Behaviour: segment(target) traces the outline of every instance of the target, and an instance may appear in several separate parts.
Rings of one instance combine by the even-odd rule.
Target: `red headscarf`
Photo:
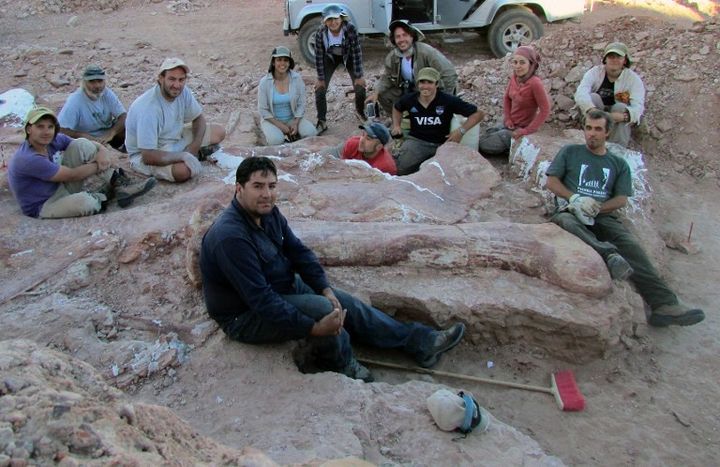
[[[523,82],[527,80],[534,75],[540,63],[541,59],[539,54],[533,47],[529,46],[519,46],[513,53],[524,57],[528,60],[530,65],[528,73],[522,77],[516,77],[518,82]]]

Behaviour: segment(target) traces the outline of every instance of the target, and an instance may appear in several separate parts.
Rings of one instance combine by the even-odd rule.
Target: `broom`
[[[553,395],[560,409],[564,411],[582,411],[585,407],[585,400],[576,383],[573,372],[570,370],[561,371],[551,374],[551,387],[546,387],[530,385],[454,373],[416,367],[412,367],[376,360],[362,358],[358,358],[359,361],[366,364],[396,369],[407,370],[427,374],[462,379],[475,382],[484,383],[507,387],[524,390],[546,393]]]

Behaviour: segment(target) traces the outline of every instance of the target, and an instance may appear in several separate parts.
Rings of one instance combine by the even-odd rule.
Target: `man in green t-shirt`
[[[551,221],[578,237],[598,252],[605,260],[612,278],[619,280],[630,279],[652,311],[648,321],[651,326],[692,325],[704,320],[704,311],[683,304],[661,278],[637,240],[623,225],[616,212],[627,204],[628,197],[632,196],[632,179],[630,169],[625,160],[609,152],[606,147],[606,141],[613,125],[612,117],[602,110],[591,110],[586,116],[584,125],[585,145],[568,145],[561,149],[546,172],[548,189],[558,197],[558,208]]]

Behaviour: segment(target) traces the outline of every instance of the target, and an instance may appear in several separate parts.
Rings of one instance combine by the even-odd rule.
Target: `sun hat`
[[[289,69],[290,67],[291,71],[295,66],[295,62],[291,52],[289,48],[284,46],[276,46],[271,53],[271,63],[269,71],[272,71],[274,66],[273,64],[273,60],[278,57],[285,57],[289,59],[290,63]]]
[[[416,77],[416,82],[423,81],[428,81],[436,83],[440,80],[441,76],[439,72],[435,69],[431,67],[426,67],[419,70],[417,78]]]
[[[359,128],[364,130],[370,138],[377,139],[384,145],[390,140],[390,135],[389,131],[386,126],[378,122],[374,122],[364,125],[360,125]]]
[[[446,389],[442,389],[437,391],[427,398],[427,406],[436,424],[441,430],[448,431],[458,431],[466,434],[474,430],[482,432],[487,430],[490,422],[490,417],[488,412],[477,404],[472,394],[460,391],[457,395]]]
[[[171,70],[178,67],[183,68],[186,73],[190,73],[190,69],[182,59],[175,57],[170,58],[166,58],[162,63],[159,70],[159,74],[165,71]]]
[[[83,79],[87,81],[92,80],[103,80],[107,77],[104,71],[100,66],[96,65],[90,65],[85,68],[83,75]]]
[[[389,38],[392,45],[395,45],[394,32],[397,27],[401,27],[409,34],[413,36],[415,42],[424,40],[425,36],[421,31],[414,26],[407,20],[401,19],[392,21],[389,25]]]

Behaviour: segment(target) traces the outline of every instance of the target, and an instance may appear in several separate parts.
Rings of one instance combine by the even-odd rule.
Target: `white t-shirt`
[[[126,136],[125,143],[129,156],[139,154],[141,150],[161,149],[167,151],[182,151],[185,146],[182,136],[183,127],[185,123],[191,122],[202,113],[202,107],[197,101],[188,87],[185,87],[179,96],[171,101],[166,100],[162,95],[159,85],[157,84],[152,88],[146,91],[133,102],[129,109],[126,124]]]
[[[88,133],[94,136],[99,136],[112,127],[118,117],[126,112],[126,109],[112,90],[105,88],[97,100],[90,99],[82,88],[78,88],[69,97],[59,113],[58,119],[61,127],[84,133]]]
[[[401,74],[402,78],[410,82],[414,82],[413,70],[412,57],[401,57]]]

